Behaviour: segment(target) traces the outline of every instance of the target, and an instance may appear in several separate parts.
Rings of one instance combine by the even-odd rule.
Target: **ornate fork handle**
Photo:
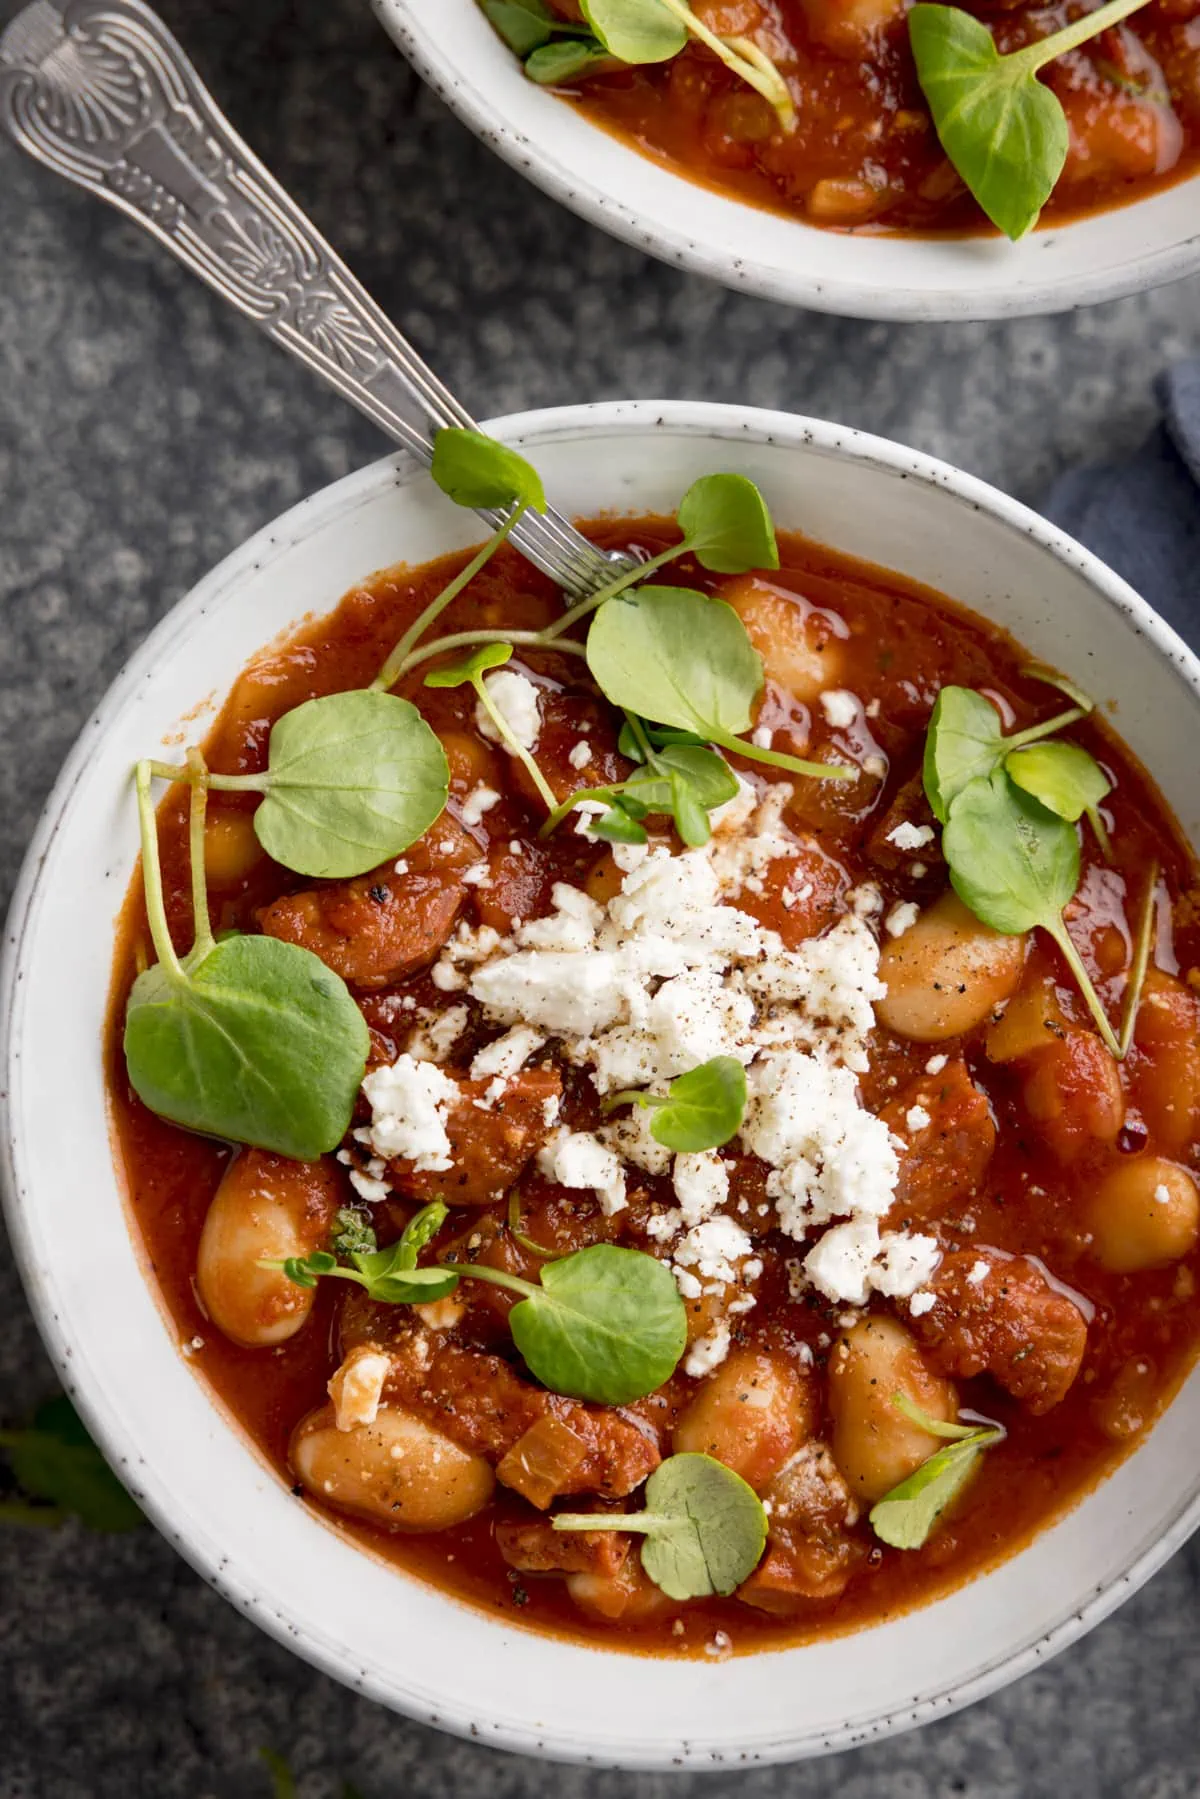
[[[182,263],[325,380],[426,465],[433,445],[412,414],[434,426],[471,426],[472,418],[424,363],[220,113],[173,36],[143,0],[33,0],[0,35],[0,124],[31,156],[122,210],[166,245]],[[558,514],[523,518],[511,537],[514,545],[570,591],[584,594],[612,576],[611,564]]]

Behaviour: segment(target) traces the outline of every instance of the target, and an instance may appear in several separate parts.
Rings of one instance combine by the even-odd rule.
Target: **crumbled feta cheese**
[[[855,916],[864,920],[882,911],[884,902],[882,892],[876,883],[868,881],[861,884],[849,891],[846,897],[851,910]]]
[[[914,901],[904,901],[895,905],[887,915],[885,922],[886,931],[892,938],[898,938],[915,925],[920,914],[920,907]]]
[[[917,1104],[909,1108],[905,1116],[906,1127],[912,1133],[916,1133],[929,1127],[932,1122],[931,1114],[922,1106]]]
[[[729,1169],[714,1150],[677,1154],[673,1169],[673,1183],[683,1222],[691,1226],[711,1216],[729,1196]]]
[[[771,727],[764,725],[760,725],[754,729],[750,736],[752,744],[760,748],[771,748],[774,733]]]
[[[876,754],[870,754],[864,757],[861,765],[864,773],[872,778],[882,781],[886,777],[888,764],[883,756]]]
[[[538,1169],[549,1179],[569,1188],[591,1188],[597,1194],[603,1213],[610,1216],[624,1209],[627,1203],[625,1175],[619,1158],[612,1148],[590,1133],[561,1130],[539,1151]]]
[[[991,1270],[991,1265],[987,1260],[980,1258],[975,1261],[966,1276],[966,1283],[976,1287],[986,1280]]]
[[[804,1270],[812,1284],[830,1300],[862,1307],[873,1290],[894,1298],[909,1296],[928,1282],[939,1261],[941,1252],[934,1237],[900,1232],[880,1233],[876,1219],[860,1215],[827,1231],[804,1259]]]
[[[490,863],[485,859],[475,863],[463,870],[460,877],[464,884],[477,887],[483,887],[490,884]]]
[[[845,689],[832,689],[821,693],[818,699],[827,723],[834,728],[846,728],[854,724],[859,712],[859,703],[856,695]]]
[[[466,1027],[469,1015],[466,1005],[457,1005],[440,1014],[432,1011],[424,1011],[416,1028],[411,1032],[405,1045],[406,1053],[415,1060],[439,1063],[446,1061],[453,1046]]]
[[[713,1372],[727,1357],[731,1342],[731,1329],[727,1319],[719,1319],[710,1332],[699,1338],[691,1345],[684,1362],[684,1373],[693,1378],[702,1378]]]
[[[933,1076],[940,1074],[948,1064],[948,1057],[944,1054],[937,1054],[929,1058],[925,1065],[925,1072]]]
[[[580,739],[573,747],[568,756],[568,762],[572,768],[579,770],[587,766],[592,759],[593,752],[591,744],[584,739]]]
[[[909,1311],[912,1317],[917,1317],[927,1314],[936,1305],[936,1297],[931,1291],[921,1290],[912,1295],[909,1304]]]
[[[359,1426],[369,1426],[376,1420],[384,1386],[391,1368],[391,1361],[388,1355],[367,1345],[360,1345],[351,1350],[329,1381],[328,1388],[334,1407],[334,1420],[337,1430],[347,1432]]]
[[[771,1165],[766,1190],[775,1200],[781,1230],[799,1239],[807,1235],[813,1226],[857,1212],[876,1219],[890,1209],[900,1168],[886,1123],[862,1109],[853,1072],[799,1051],[783,1050],[761,1057],[748,1072],[749,1099],[741,1135],[745,1147]]]
[[[355,1168],[349,1170],[349,1179],[352,1187],[363,1200],[374,1203],[385,1200],[392,1191],[390,1183],[385,1180],[375,1178]]]
[[[545,1040],[542,1034],[526,1026],[517,1026],[478,1051],[472,1061],[470,1071],[472,1079],[485,1079],[492,1076],[510,1077],[518,1072],[531,1055],[541,1048]]]
[[[933,841],[935,833],[932,827],[925,825],[916,825],[909,821],[905,821],[895,827],[888,835],[887,840],[903,851],[920,849]]]
[[[485,677],[484,684],[489,699],[516,741],[525,749],[532,749],[537,740],[540,727],[539,688],[516,670],[504,668]],[[494,742],[502,741],[500,734],[481,701],[476,701],[475,724],[481,735]]]
[[[735,1220],[722,1213],[695,1225],[674,1249],[672,1259],[676,1270],[686,1270],[700,1281],[718,1286],[732,1284],[738,1280],[737,1264],[749,1255],[752,1247],[750,1237]]]
[[[928,872],[927,864],[923,861],[919,860],[915,860],[910,864],[909,871],[911,877],[915,880],[923,880]]]
[[[405,1052],[392,1064],[379,1067],[363,1078],[362,1091],[372,1109],[371,1124],[354,1134],[381,1157],[411,1160],[417,1172],[446,1172],[453,1166],[445,1123],[448,1111],[460,1101],[460,1088],[434,1064],[417,1060]]]
[[[1163,1183],[1159,1183],[1155,1188],[1153,1194],[1154,1201],[1159,1204],[1165,1205],[1170,1202],[1170,1192],[1168,1187]]]
[[[408,873],[409,869],[409,865],[406,859],[400,858],[394,864],[394,872],[398,875],[404,875]]]
[[[483,783],[479,783],[467,796],[461,804],[461,822],[468,827],[474,827],[480,823],[485,813],[493,809],[500,801],[502,796],[499,792]]]

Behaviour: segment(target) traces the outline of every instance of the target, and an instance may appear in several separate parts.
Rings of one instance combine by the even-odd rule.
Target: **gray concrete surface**
[[[477,413],[608,396],[699,396],[797,408],[895,436],[946,456],[1035,503],[1062,467],[1134,445],[1152,420],[1151,379],[1169,360],[1200,347],[1200,281],[1059,320],[945,328],[865,325],[790,312],[670,271],[575,221],[491,157],[419,86],[359,0],[173,0],[163,8],[243,132]],[[68,1530],[0,1533],[0,1799],[267,1799],[257,1748],[266,1743],[291,1755],[303,1799],[331,1799],[353,1777],[367,1799],[664,1799],[669,1795],[862,1799],[1183,1799],[1200,1792],[1195,1693],[1200,1684],[1196,1548],[1184,1552],[1116,1616],[1058,1661],[998,1697],[923,1732],[814,1765],[676,1779],[557,1769],[464,1745],[385,1713],[296,1661],[211,1594],[152,1532],[109,1541]],[[134,229],[0,147],[0,903],[5,903],[40,806],[75,732],[130,648],[215,560],[299,496],[380,453],[375,433],[213,300]],[[0,1246],[0,1415],[19,1415],[52,1381],[7,1252]]]

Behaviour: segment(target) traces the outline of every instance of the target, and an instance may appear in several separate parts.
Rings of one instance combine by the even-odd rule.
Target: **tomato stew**
[[[1102,720],[1090,716],[1070,732],[1109,772],[1110,864],[1082,825],[1084,866],[1069,928],[1111,1017],[1118,1017],[1149,869],[1160,868],[1152,962],[1130,1055],[1119,1065],[1104,1047],[1058,952],[1044,935],[997,937],[953,900],[919,773],[933,701],[948,682],[985,691],[1011,730],[1062,709],[1006,635],[937,595],[794,535],[781,536],[778,574],[715,579],[687,560],[678,579],[724,596],[742,617],[766,665],[758,737],[793,753],[856,765],[852,784],[788,777],[734,758],[748,787],[714,836],[737,860],[738,928],[767,927],[801,957],[852,931],[889,987],[865,1033],[860,1103],[885,1121],[896,1154],[893,1241],[933,1245],[918,1289],[898,1277],[854,1304],[807,1279],[800,1259],[815,1233],[785,1234],[778,1170],[740,1143],[684,1158],[691,1182],[620,1155],[619,1189],[597,1163],[576,1172],[564,1144],[633,1143],[553,1030],[530,1032],[525,1054],[470,1065],[503,1031],[443,950],[577,911],[625,905],[646,853],[610,848],[567,824],[547,838],[525,770],[480,728],[471,688],[424,689],[419,669],[402,685],[443,740],[452,776],[449,811],[397,864],[345,883],[303,880],[268,860],[253,834],[253,795],[213,793],[206,832],[213,929],[264,930],[311,947],[350,983],[372,1032],[371,1068],[385,1070],[415,1051],[458,1087],[448,1119],[449,1156],[368,1161],[362,1138],[311,1166],[193,1136],[149,1113],[130,1090],[120,1049],[124,1002],[149,942],[139,880],[125,905],[116,957],[106,1066],[134,1226],[181,1349],[301,1502],[404,1569],[511,1621],[625,1649],[692,1655],[741,1652],[874,1623],[931,1598],[1012,1553],[1121,1461],[1166,1403],[1196,1355],[1200,1134],[1200,910],[1196,866],[1154,788]],[[304,1289],[260,1262],[325,1247],[336,1208],[354,1205],[386,1245],[437,1192],[451,1207],[437,1257],[538,1278],[546,1259],[605,1242],[675,1258],[692,1347],[672,1377],[646,1399],[612,1408],[549,1395],[528,1376],[508,1328],[514,1295],[474,1279],[422,1309],[377,1303],[341,1279]],[[768,1502],[767,1554],[734,1596],[674,1602],[641,1571],[637,1539],[619,1531],[554,1532],[550,1510],[638,1510],[640,1485],[663,1457],[684,1449],[723,1459]],[[205,746],[210,767],[228,773],[261,769],[272,721],[304,699],[368,683],[401,631],[466,558],[376,576],[241,676]],[[620,777],[619,717],[588,683],[579,659],[541,649],[516,665],[536,690],[535,755],[557,794]],[[921,1549],[889,1548],[872,1530],[867,1511],[940,1448],[929,1427],[962,1411],[1004,1428]],[[446,617],[446,629],[541,627],[559,608],[552,587],[505,548]],[[168,918],[180,949],[191,940],[186,793],[171,788],[158,813]],[[653,552],[676,536],[666,521],[590,527],[596,541]],[[681,1234],[700,1215],[737,1266],[680,1251]],[[655,87],[638,77],[617,93],[647,106]],[[651,843],[683,867],[679,842],[660,833]],[[702,81],[693,62],[667,79]]]
[[[695,0],[694,12],[719,35],[752,37],[772,58],[788,85],[798,118],[794,133],[782,132],[769,104],[705,49],[694,45],[670,62],[596,74],[569,89],[575,103],[593,120],[694,179],[764,207],[798,214],[812,225],[926,233],[976,233],[987,224],[941,147],[916,76],[908,38],[906,0]],[[1137,199],[1200,169],[1200,0],[1154,0],[1126,22],[1052,62],[1042,75],[1066,110],[1071,138],[1066,164],[1042,217],[1049,224]],[[1071,0],[1036,6],[1018,0],[967,0],[965,8],[992,29],[1002,54],[1062,29],[1084,11]],[[551,0],[565,18],[579,17],[574,0]]]

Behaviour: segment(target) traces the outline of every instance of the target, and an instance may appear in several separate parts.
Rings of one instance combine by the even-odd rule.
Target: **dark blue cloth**
[[[1200,362],[1190,362],[1173,368],[1161,380],[1158,391],[1164,419],[1135,456],[1119,463],[1086,467],[1070,472],[1055,485],[1045,510],[1049,518],[1092,550],[1121,575],[1196,649],[1200,650]]]

